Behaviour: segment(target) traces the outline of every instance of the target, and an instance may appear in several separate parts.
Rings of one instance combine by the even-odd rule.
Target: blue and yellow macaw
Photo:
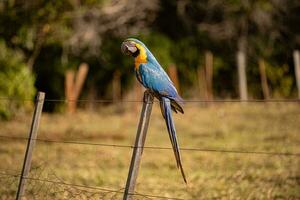
[[[136,39],[130,38],[124,41],[121,46],[121,50],[125,55],[129,55],[134,57],[135,61],[135,70],[136,76],[138,81],[154,95],[160,102],[160,106],[162,114],[166,122],[167,128],[172,145],[176,160],[177,166],[180,170],[184,180],[186,184],[187,183],[185,175],[183,169],[181,161],[181,157],[177,140],[175,126],[172,117],[172,111],[184,113],[181,105],[183,101],[181,97],[178,94],[176,89],[167,74],[160,65],[156,59],[147,47],[140,41]]]

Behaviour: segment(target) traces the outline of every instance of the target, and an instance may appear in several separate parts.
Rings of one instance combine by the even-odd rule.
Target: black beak
[[[129,55],[133,56],[137,54],[138,50],[138,48],[134,45],[136,44],[134,44],[129,41],[126,41],[122,43],[121,48],[122,53],[126,55]]]

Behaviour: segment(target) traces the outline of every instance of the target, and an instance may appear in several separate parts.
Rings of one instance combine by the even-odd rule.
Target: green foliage
[[[165,35],[161,33],[155,32],[154,32],[149,33],[149,34],[141,36],[141,39],[154,55],[164,69],[167,69],[170,64],[174,63],[174,60],[171,55],[172,50],[173,46],[174,46],[172,41]]]
[[[172,51],[171,51],[174,62],[178,68],[180,82],[182,83],[180,87],[187,88],[186,89],[182,91],[187,91],[194,88],[190,87],[196,84],[197,84],[197,75],[196,71],[198,67],[203,67],[203,54],[201,53],[199,48],[195,42],[193,38],[184,38],[178,41],[173,41]],[[185,92],[182,94],[186,94],[189,92]],[[191,93],[195,94],[194,90],[193,92]]]
[[[178,41],[174,41],[173,47],[172,50],[172,54],[177,63],[180,69],[181,68],[197,68],[200,63],[201,59],[200,55],[201,55],[199,47],[197,47],[197,45],[193,39],[191,38],[184,38]]]
[[[188,0],[184,2],[168,0],[151,1],[154,6],[151,12],[147,11],[151,6],[143,9],[141,4],[132,3],[125,12],[111,0],[99,0],[73,1],[64,0],[60,1],[27,1],[20,3],[13,1],[6,1],[0,2],[0,34],[8,47],[14,49],[20,49],[20,54],[5,58],[6,62],[19,62],[23,64],[15,64],[22,75],[30,77],[20,55],[24,55],[24,61],[32,60],[33,72],[38,75],[35,84],[38,89],[46,92],[49,98],[64,98],[64,75],[67,68],[77,68],[80,63],[85,62],[89,64],[89,72],[83,95],[91,88],[95,88],[97,98],[107,98],[106,94],[110,89],[113,73],[118,69],[121,73],[122,89],[130,88],[134,76],[133,69],[133,61],[122,55],[120,51],[121,41],[135,33],[134,37],[143,41],[153,53],[163,68],[167,69],[170,64],[175,64],[178,68],[181,92],[185,95],[196,93],[193,89],[197,87],[197,68],[204,66],[204,52],[210,50],[214,55],[214,93],[217,98],[230,97],[237,97],[238,86],[236,67],[235,54],[238,48],[245,47],[247,54],[247,75],[249,86],[249,96],[256,98],[261,97],[260,77],[257,62],[260,57],[273,64],[267,67],[267,73],[273,97],[287,97],[292,95],[292,91],[295,87],[293,70],[289,70],[287,65],[292,66],[292,59],[291,52],[295,49],[299,49],[299,19],[300,3],[296,1],[278,1],[256,0],[252,1],[230,0],[225,3],[221,0],[212,1],[194,1]],[[1,79],[1,87],[6,88],[4,79]],[[141,9],[145,11],[141,17],[137,14]]]
[[[288,75],[289,70],[289,66],[288,65],[278,66],[273,66],[268,63],[266,63],[266,69],[267,75],[271,85],[271,87],[273,90],[272,92],[274,97],[288,97],[291,93],[292,91],[293,81],[292,77]]]
[[[127,89],[131,84],[133,80],[134,76],[134,68],[133,59],[130,59],[122,54],[120,48],[122,42],[122,38],[108,37],[105,38],[100,51],[100,55],[94,58],[99,61],[95,64],[94,68],[91,69],[91,73],[94,73],[94,75],[91,74],[91,80],[95,81],[92,83],[98,85],[98,89],[103,90],[105,94],[107,91],[110,95],[111,91],[108,89],[111,85],[113,74],[118,70],[121,74],[121,83],[122,89]]]
[[[117,69],[124,73],[133,68],[133,63],[130,63],[131,60],[125,57],[121,52],[120,48],[122,41],[120,38],[106,38],[102,46],[101,51],[101,55],[98,56],[101,58],[102,65],[103,63],[102,69],[110,70],[114,70]]]
[[[24,63],[22,54],[18,51],[14,51],[6,46],[4,41],[0,40],[0,97],[7,97],[11,99],[4,99],[0,101],[0,118],[4,119],[8,119],[22,109],[26,108],[26,106],[30,106],[29,102],[23,100],[31,100],[33,97],[35,92],[34,85],[34,77],[28,69],[25,63]]]

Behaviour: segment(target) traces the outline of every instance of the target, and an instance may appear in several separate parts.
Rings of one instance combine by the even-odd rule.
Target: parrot
[[[123,41],[121,45],[121,52],[125,55],[134,57],[135,73],[137,80],[155,97],[159,100],[162,115],[165,120],[170,139],[177,164],[177,168],[179,168],[184,181],[187,185],[186,177],[183,168],[181,160],[181,156],[179,146],[177,139],[175,125],[172,116],[172,110],[176,113],[180,112],[180,113],[184,114],[184,111],[182,107],[183,99],[179,95],[172,81],[151,52],[144,43],[134,38],[128,38]]]

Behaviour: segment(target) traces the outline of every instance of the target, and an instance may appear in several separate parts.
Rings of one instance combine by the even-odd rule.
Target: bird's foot
[[[144,102],[149,103],[153,103],[154,95],[154,93],[149,89],[147,89],[144,93],[144,100],[143,98]]]

